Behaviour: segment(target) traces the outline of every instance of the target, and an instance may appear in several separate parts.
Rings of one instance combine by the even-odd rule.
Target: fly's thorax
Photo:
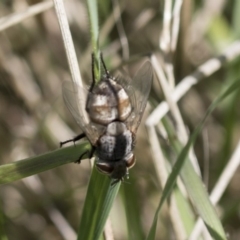
[[[122,86],[111,79],[104,79],[106,80],[101,80],[99,84],[94,88],[93,92],[89,94],[88,100],[87,102],[86,109],[88,113],[91,120],[96,123],[106,125],[111,122],[116,120],[125,121],[130,114],[132,110],[131,102],[127,93]]]
[[[119,180],[123,180],[123,179],[127,174],[128,176],[128,169],[129,169],[135,165],[135,157],[133,153],[128,154],[130,155],[125,156],[125,158],[121,160],[113,162],[108,162],[102,161],[99,159],[97,160],[96,165],[97,169],[102,173],[109,175],[112,178]]]

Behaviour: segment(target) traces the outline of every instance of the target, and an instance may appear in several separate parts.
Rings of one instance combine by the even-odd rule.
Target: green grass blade
[[[181,191],[180,192],[179,188],[175,185],[176,186],[173,191],[174,198],[176,201],[177,206],[185,231],[187,235],[190,235],[195,224],[195,215],[191,206],[191,204]]]
[[[173,167],[162,193],[162,196],[155,214],[154,218],[147,240],[155,239],[155,235],[156,231],[158,215],[165,200],[169,197],[172,190],[176,182],[177,177],[181,170],[181,176],[183,179],[190,196],[191,196],[193,203],[197,209],[199,214],[204,221],[210,233],[214,239],[226,239],[226,237],[223,228],[209,199],[206,190],[203,186],[202,182],[196,174],[190,162],[186,161],[190,147],[194,144],[198,135],[202,129],[205,122],[207,118],[219,103],[227,97],[227,96],[240,87],[240,81],[238,80],[232,84],[211,104],[206,113],[203,119],[200,123],[196,128],[190,137],[186,145],[181,151],[178,157],[176,162]],[[203,200],[199,203],[199,199]]]
[[[97,0],[87,0],[88,12],[90,25],[91,33],[91,42],[95,59],[95,60],[97,64],[97,67],[95,63],[94,67],[94,71],[96,79],[94,80],[98,81],[100,78],[100,68],[99,49],[99,32],[98,15]]]
[[[107,219],[114,200],[116,196],[119,189],[121,183],[119,182],[113,185],[112,186],[113,180],[101,174],[94,168],[91,176],[85,201],[82,215],[78,233],[78,240],[96,240],[100,238],[104,228]],[[99,53],[99,46],[98,11],[97,0],[88,0],[87,2],[90,25],[91,31],[91,41],[95,59],[94,70],[96,81],[100,80],[101,73]]]
[[[95,0],[89,0],[87,1],[88,9],[89,19],[90,23],[91,33],[91,41],[94,53],[98,53],[95,51],[98,51],[98,41],[99,31],[98,20],[98,16],[97,1]]]
[[[45,154],[17,161],[12,163],[6,164],[0,166],[0,184],[3,184],[12,182],[38,173],[72,162],[76,161],[82,154],[90,149],[90,145],[87,143],[83,143],[78,145],[59,149]]]
[[[126,222],[123,223],[127,225],[128,233],[128,240],[133,240],[137,239],[140,240],[145,239],[145,237],[141,216],[142,211],[141,206],[141,195],[139,192],[139,188],[135,187],[137,186],[136,182],[137,182],[138,177],[131,175],[131,177],[130,184],[126,183],[123,183],[120,193],[124,204],[125,213],[127,222],[125,223]]]
[[[112,180],[108,177],[101,174],[94,167],[88,188],[87,194],[84,205],[78,236],[78,240],[95,240],[99,239],[102,233],[114,200],[119,189],[121,182],[111,185],[114,180]]]

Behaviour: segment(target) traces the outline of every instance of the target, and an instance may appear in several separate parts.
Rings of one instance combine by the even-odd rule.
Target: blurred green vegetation
[[[14,26],[0,32],[0,165],[51,151],[59,148],[59,143],[78,134],[80,130],[64,105],[61,94],[61,86],[63,81],[71,79],[60,32],[54,8],[34,17],[29,18]],[[0,186],[1,203],[0,239],[73,239],[78,229],[91,171],[89,161],[83,161],[80,165],[68,164],[23,180]],[[213,57],[217,56],[234,41],[238,40],[240,33],[239,23],[240,11],[240,2],[236,0],[228,1],[210,1],[184,1],[180,19],[181,25],[176,52],[171,55],[174,66],[176,85],[184,77],[190,74],[201,64]],[[107,66],[110,70],[129,63],[131,59],[141,54],[152,52],[162,61],[166,61],[159,47],[159,39],[163,24],[164,1],[119,1],[122,24],[127,38],[130,58],[125,58],[126,43],[122,49],[121,38],[113,13],[113,1],[99,1],[100,44]],[[136,150],[137,163],[130,171],[130,179],[123,182],[110,215],[115,240],[133,239],[144,239],[148,234],[161,194],[161,189],[152,160],[147,133],[142,123],[138,133]],[[239,140],[240,132],[240,110],[239,106],[240,92],[238,91],[219,105],[206,123],[203,134],[198,138],[194,148],[201,170],[207,190],[210,192],[224,169]],[[240,77],[240,57],[225,65],[218,71],[202,80],[183,97],[179,104],[186,128],[191,132],[203,117],[208,107],[220,92]],[[83,79],[88,85],[91,81],[91,40],[86,1],[64,1]],[[240,172],[237,170],[217,208],[225,230],[231,240],[240,239],[239,216],[240,185],[239,184]],[[173,228],[169,216],[169,210],[166,204],[159,216],[156,240],[175,239]],[[12,0],[10,1],[0,1],[0,16],[4,17],[22,10],[40,1]],[[180,211],[186,211],[187,219],[182,218],[188,233],[195,217],[190,203],[186,203],[186,199],[177,187],[174,192]],[[168,141],[158,136],[167,158],[171,164],[176,158],[173,148]],[[164,97],[156,81],[150,97],[152,103],[159,104]],[[135,72],[136,68],[134,64],[130,65],[130,74]],[[155,106],[147,109],[145,118]]]

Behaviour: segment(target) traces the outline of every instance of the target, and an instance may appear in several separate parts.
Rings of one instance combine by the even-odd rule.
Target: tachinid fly
[[[115,78],[111,76],[105,65],[101,53],[101,62],[105,72],[98,83],[95,82],[94,69],[92,68],[93,81],[88,92],[75,83],[67,82],[63,83],[63,97],[66,105],[74,117],[83,132],[83,133],[73,139],[65,141],[60,143],[61,146],[67,142],[76,141],[86,136],[92,145],[92,150],[89,156],[90,159],[96,150],[96,167],[100,172],[108,175],[117,181],[122,180],[126,175],[128,178],[128,170],[135,165],[135,159],[133,151],[135,143],[135,135],[139,126],[147,101],[152,84],[153,74],[152,65],[148,59],[137,72],[133,80],[125,74],[121,74]],[[94,56],[92,56],[92,66],[94,66]],[[78,162],[81,160],[81,156]]]

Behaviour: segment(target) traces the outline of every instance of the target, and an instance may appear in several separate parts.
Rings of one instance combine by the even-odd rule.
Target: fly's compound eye
[[[126,161],[126,165],[128,169],[132,168],[135,164],[136,160],[134,154],[133,154],[124,161]]]
[[[102,173],[109,175],[111,175],[114,169],[114,166],[111,164],[104,162],[100,163],[99,161],[97,164],[96,162],[96,166],[98,170]]]

